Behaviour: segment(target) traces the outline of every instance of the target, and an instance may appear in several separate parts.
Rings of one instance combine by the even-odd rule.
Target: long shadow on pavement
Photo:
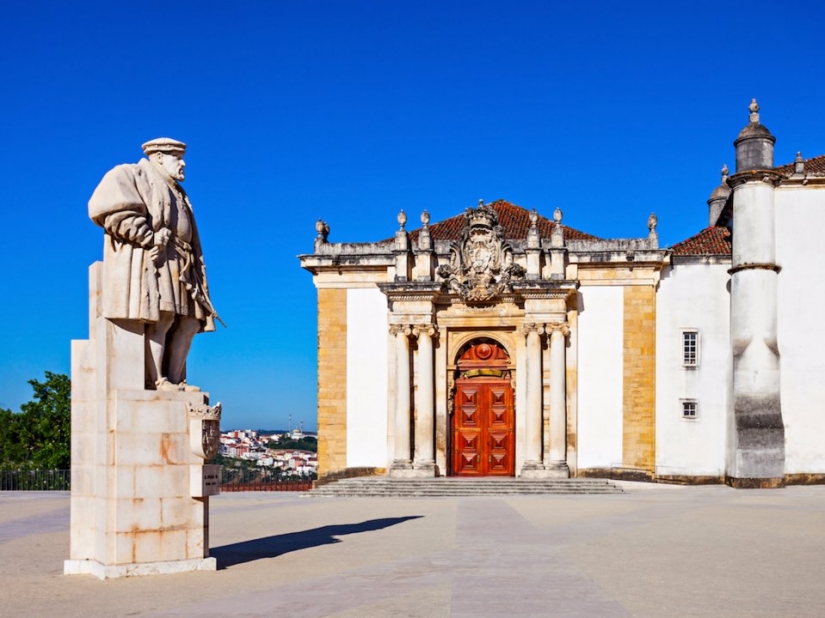
[[[260,538],[222,546],[210,549],[210,557],[216,557],[219,569],[224,569],[235,565],[260,559],[269,558],[308,548],[341,542],[338,536],[379,530],[402,523],[408,520],[417,519],[424,516],[406,516],[402,517],[375,519],[353,524],[331,525],[303,531]]]

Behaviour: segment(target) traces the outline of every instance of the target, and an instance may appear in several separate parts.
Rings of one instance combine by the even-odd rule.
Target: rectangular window
[[[699,332],[695,330],[686,330],[682,332],[682,344],[683,366],[688,367],[697,367],[699,364]]]
[[[697,419],[697,402],[694,400],[682,400],[682,417],[686,419]]]

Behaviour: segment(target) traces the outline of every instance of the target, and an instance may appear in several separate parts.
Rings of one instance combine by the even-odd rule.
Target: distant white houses
[[[221,438],[221,454],[225,457],[251,461],[255,461],[258,467],[265,468],[279,469],[303,476],[309,476],[317,472],[317,454],[311,451],[294,449],[274,449],[266,446],[273,442],[279,442],[284,435],[296,441],[312,435],[297,429],[290,433],[262,435],[255,431],[249,430],[233,430],[222,433]]]

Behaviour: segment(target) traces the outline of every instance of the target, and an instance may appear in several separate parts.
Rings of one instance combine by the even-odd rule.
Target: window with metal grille
[[[698,407],[696,400],[682,400],[682,417],[686,419],[693,419],[697,418]]]
[[[682,343],[683,365],[686,367],[697,367],[699,364],[699,332],[695,330],[686,330],[682,332]]]

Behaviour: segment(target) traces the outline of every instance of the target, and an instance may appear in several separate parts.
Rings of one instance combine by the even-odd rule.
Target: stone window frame
[[[680,405],[681,419],[689,421],[694,421],[699,419],[699,411],[698,400],[689,398],[680,399]]]
[[[681,363],[683,368],[688,369],[696,369],[699,367],[701,358],[701,335],[698,328],[682,328],[680,331],[680,343]],[[692,335],[692,343],[690,340]]]

